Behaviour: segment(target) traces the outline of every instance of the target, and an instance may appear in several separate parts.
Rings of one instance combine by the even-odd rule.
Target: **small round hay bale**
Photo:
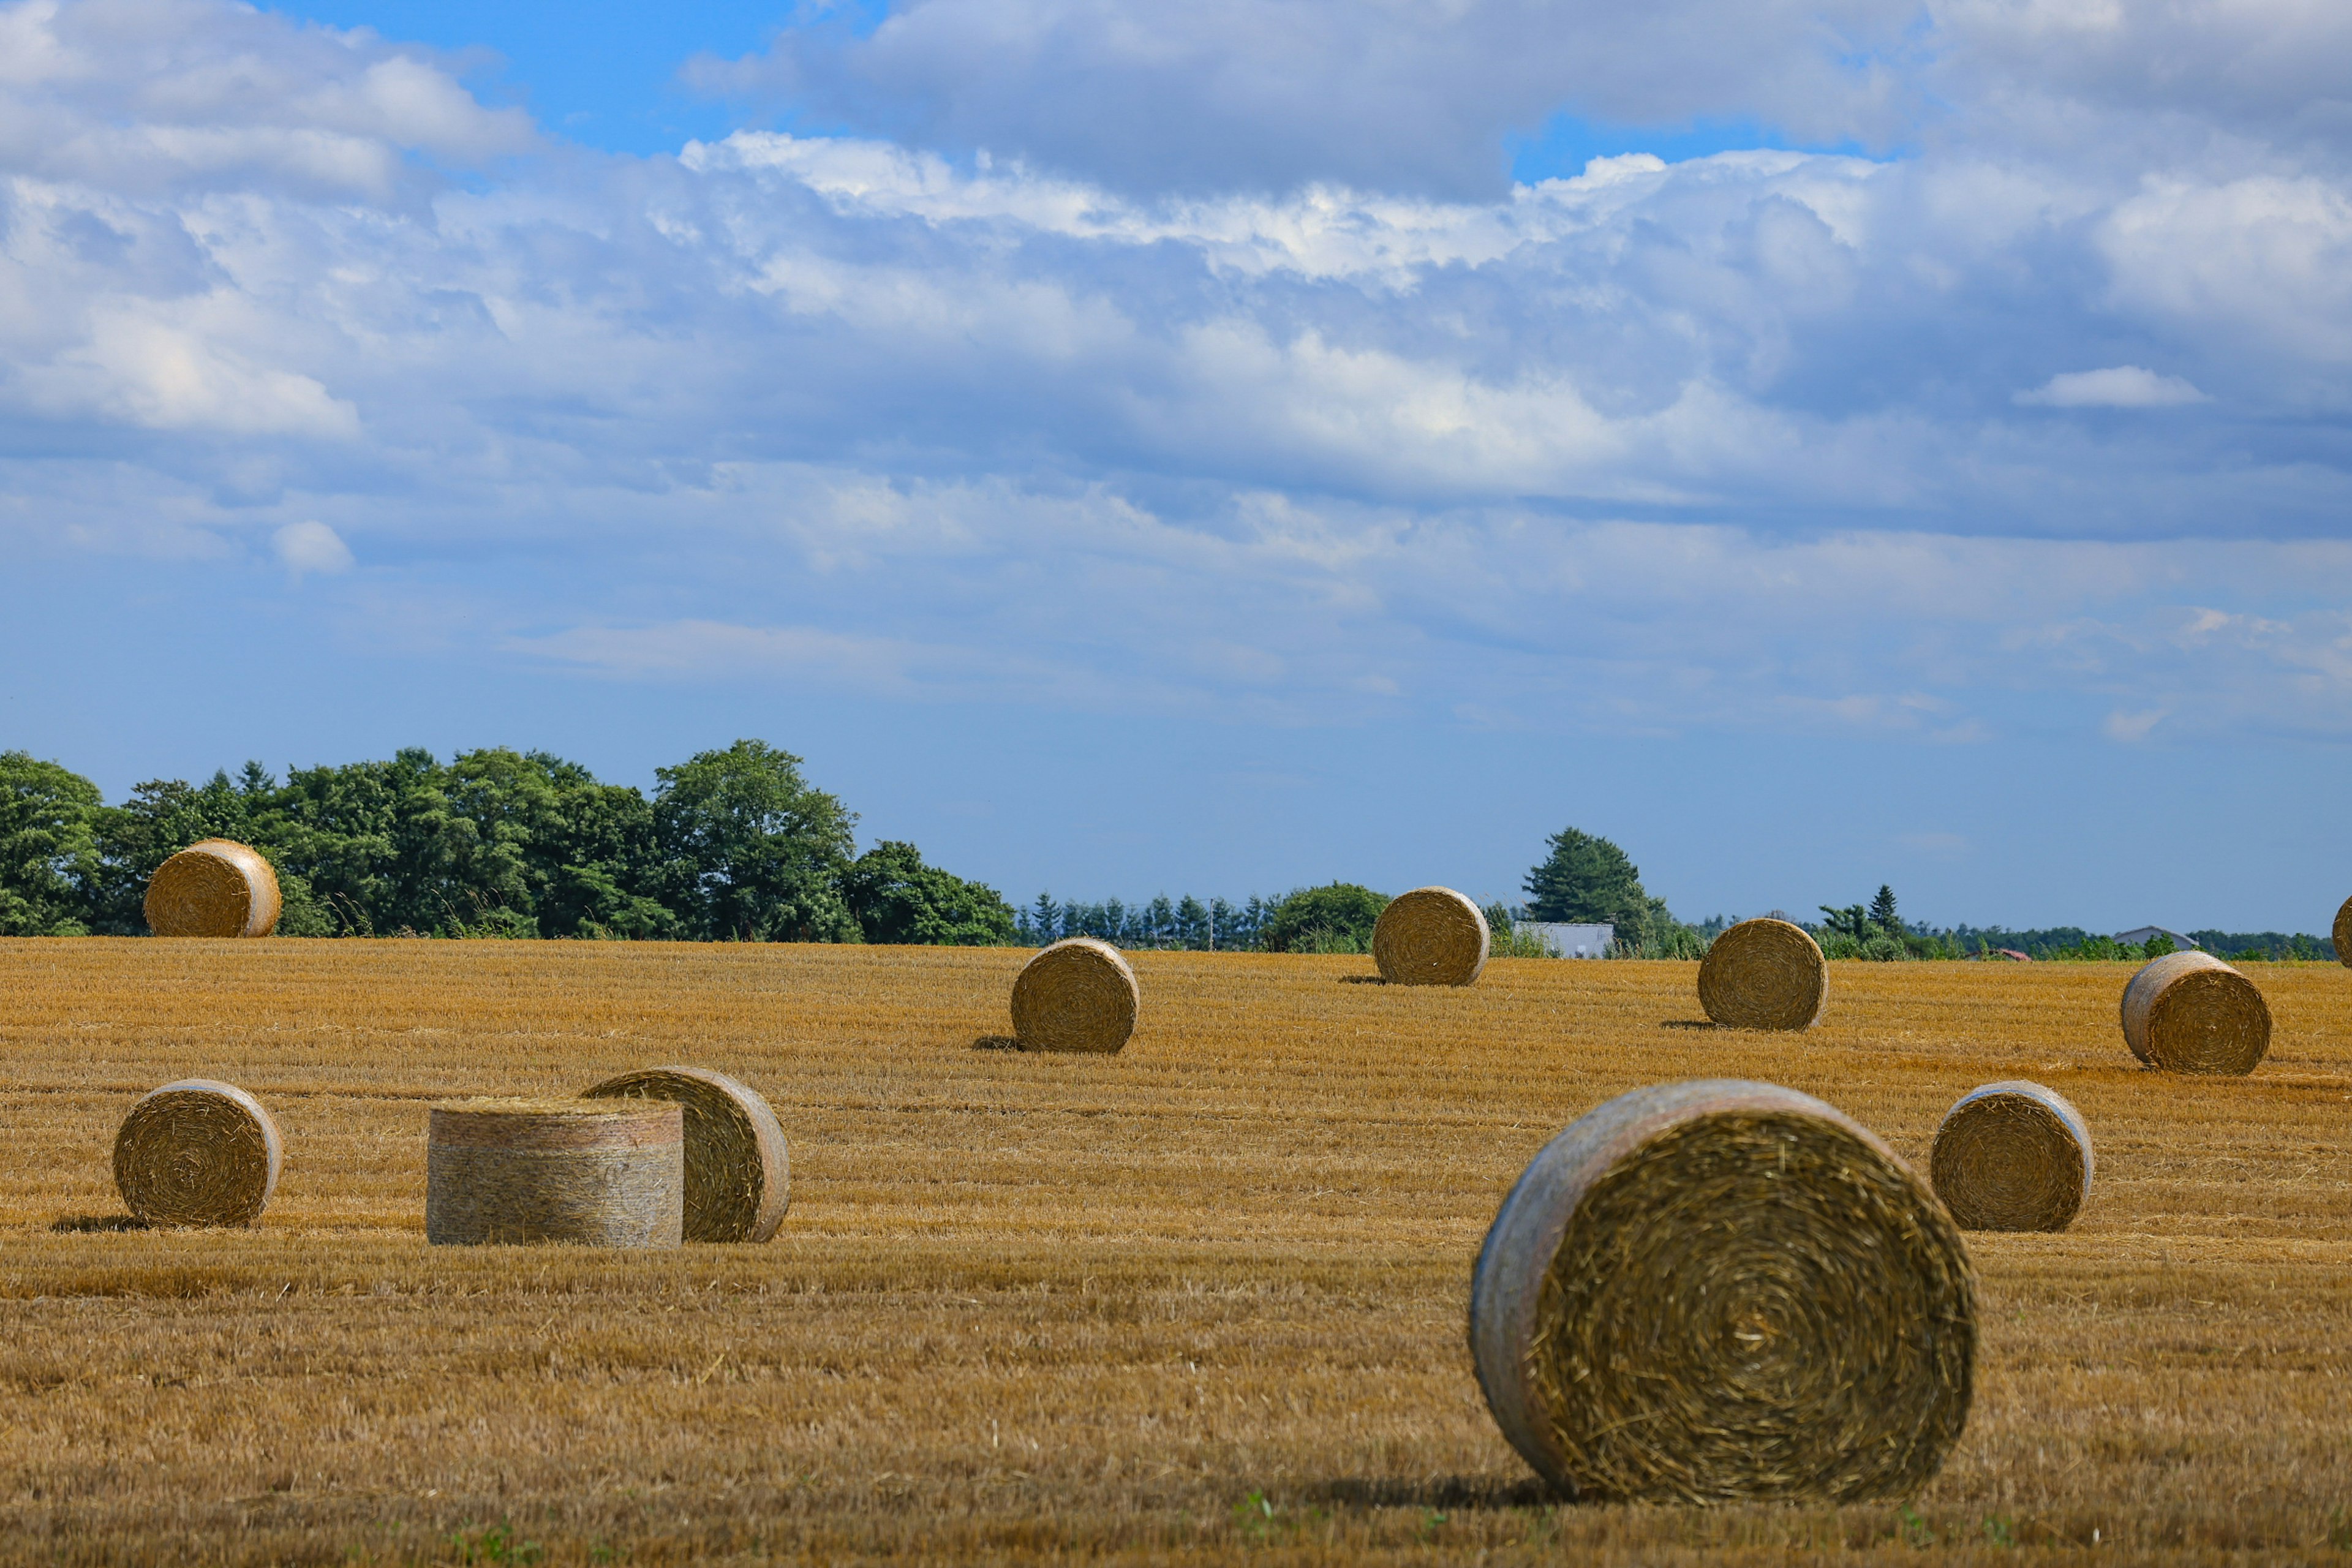
[[[1961,1229],[2001,1231],[2063,1231],[2073,1222],[2088,1195],[2095,1165],[2091,1140],[2078,1110],[2058,1092],[2029,1081],[2012,1080],[1979,1086],[1956,1102],[1940,1123],[1931,1148],[1928,1171],[1934,1189]]]
[[[2337,911],[2332,930],[2333,943],[2339,963],[2352,967],[2352,899],[2347,899]]]
[[[675,1102],[681,1108],[684,1147],[683,1239],[689,1242],[766,1242],[776,1234],[788,1206],[788,1157],[785,1138],[769,1104],[756,1090],[727,1075],[709,1069],[675,1066],[625,1073],[585,1090],[583,1098],[604,1099],[625,1097]]]
[[[1462,986],[1475,983],[1488,956],[1490,933],[1483,914],[1475,902],[1458,891],[1440,887],[1425,887],[1402,894],[1385,906],[1375,926],[1371,948],[1381,978],[1391,984],[1438,984]]]
[[[1963,1429],[1970,1403],[1976,1333],[1973,1276],[1961,1235],[1925,1184],[1875,1136],[1822,1101],[1772,1084],[1702,1079],[1631,1091],[1583,1116],[1538,1153],[1503,1204],[1481,1249],[1472,1287],[1468,1332],[1480,1384],[1503,1434],[1544,1479],[1576,1499],[1699,1502],[1779,1499],[1842,1501],[1906,1494],[1936,1473]]]
[[[1770,917],[1743,921],[1718,933],[1702,961],[1697,981],[1698,1000],[1709,1018],[1721,1026],[1771,1030],[1802,1030],[1817,1021],[1825,1005],[1828,968],[1812,937],[1798,925]]]
[[[185,1079],[154,1089],[136,1102],[117,1131],[112,1164],[118,1188],[133,1216],[144,1225],[162,1226],[225,1226],[250,1225],[260,1216],[272,1194],[282,1166],[283,1144],[272,1117],[250,1094],[225,1081]]]
[[[152,932],[156,936],[218,938],[264,937],[271,934],[282,910],[279,887],[269,861],[250,847],[226,839],[206,839],[193,845],[168,858],[151,878],[143,899],[144,916]]]
[[[617,1247],[676,1247],[682,1239],[684,1166],[682,1107],[675,1101],[625,1097],[596,1100],[486,1099],[434,1106],[429,1113],[426,1239],[436,1245],[554,1241]]]
[[[1024,1049],[1109,1054],[1120,1050],[1134,1031],[1139,1005],[1139,991],[1134,973],[1122,954],[1105,942],[1087,936],[1062,940],[1042,950],[1024,967],[1012,990],[1011,1009],[1014,1033]]]
[[[2189,950],[2160,956],[2143,966],[2126,986],[2121,1004],[2121,1025],[2128,1047],[2142,1062],[2162,1069],[2200,1074],[2242,1076],[2251,1072],[2267,1052],[2272,1025],[2270,1011],[2259,990],[2242,973],[2200,950]]]

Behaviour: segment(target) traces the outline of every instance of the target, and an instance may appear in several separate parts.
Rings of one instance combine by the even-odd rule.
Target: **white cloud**
[[[2167,710],[2158,709],[2135,712],[2117,710],[2109,714],[2102,724],[2102,731],[2109,739],[2121,743],[2136,743],[2145,740],[2156,725],[2169,716]]]
[[[2137,365],[2124,365],[2092,371],[2059,374],[2039,387],[2015,394],[2012,401],[2023,406],[2138,408],[2171,407],[2210,401],[2206,395],[2183,378],[2158,374]]]
[[[313,520],[287,524],[276,530],[272,539],[278,555],[297,579],[306,574],[338,574],[347,572],[354,565],[354,556],[339,534],[326,524]]]

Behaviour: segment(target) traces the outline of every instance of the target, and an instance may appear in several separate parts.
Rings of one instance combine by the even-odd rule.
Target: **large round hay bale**
[[[2348,899],[2339,907],[2332,930],[2333,943],[2338,962],[2352,967],[2352,899]]]
[[[1820,1016],[1826,1000],[1827,967],[1817,943],[1801,926],[1779,919],[1759,918],[1741,921],[1718,933],[1702,961],[1697,981],[1698,1000],[1709,1018],[1724,1027],[1798,1031],[1811,1026]]]
[[[279,888],[270,863],[251,847],[226,839],[206,839],[193,845],[168,858],[151,878],[143,900],[144,915],[152,933],[157,936],[221,938],[260,937],[270,935],[282,910]]]
[[[2089,1194],[2095,1157],[2086,1126],[2072,1103],[2055,1091],[2030,1081],[2011,1080],[1979,1086],[1956,1102],[1940,1123],[1930,1150],[1929,1174],[1936,1193],[1962,1229],[2008,1231],[2062,1231],[2071,1224]]]
[[[1132,969],[1119,952],[1097,939],[1079,936],[1057,942],[1036,953],[1017,976],[1010,1001],[1014,1034],[1024,1049],[1114,1054],[1123,1047],[1136,1026],[1140,993]]]
[[[1469,985],[1477,979],[1488,956],[1490,934],[1484,915],[1472,900],[1448,888],[1424,887],[1401,895],[1386,904],[1374,927],[1372,952],[1381,976],[1391,984]]]
[[[593,1100],[484,1099],[432,1107],[429,1122],[426,1213],[426,1240],[435,1245],[553,1241],[620,1247],[675,1247],[682,1239],[684,1174],[682,1107],[674,1101],[628,1097]]]
[[[2143,1062],[2166,1070],[2213,1075],[2249,1074],[2266,1054],[2272,1026],[2270,1012],[2259,990],[2242,973],[2201,951],[2189,950],[2160,956],[2143,966],[2126,985],[2120,1006],[2122,1028],[2129,1048]]]
[[[787,1145],[782,1130],[765,1098],[737,1079],[714,1070],[677,1066],[626,1072],[585,1090],[583,1099],[633,1098],[676,1102],[681,1109],[684,1147],[683,1239],[691,1242],[766,1242],[775,1235],[787,1211],[789,1184]]]
[[[1544,1479],[1577,1499],[1703,1502],[1753,1499],[1847,1500],[1906,1494],[1935,1473],[1961,1433],[1969,1407],[1976,1335],[1973,1277],[1961,1236],[1926,1184],[1876,1137],[1821,1100],[1766,1083],[1706,1079],[1634,1090],[1588,1113],[1538,1152],[1504,1202],[1477,1259],[1468,1327],[1478,1379],[1503,1434]]]
[[[247,1226],[259,1217],[274,1191],[282,1166],[283,1144],[272,1117],[250,1094],[226,1082],[187,1079],[155,1088],[135,1103],[118,1131],[112,1153],[116,1185],[133,1216],[143,1224],[161,1226]]]

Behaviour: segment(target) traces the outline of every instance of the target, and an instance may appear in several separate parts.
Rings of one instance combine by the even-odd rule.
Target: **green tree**
[[[86,935],[93,892],[101,869],[93,825],[103,798],[96,784],[54,763],[37,760],[23,751],[0,752],[0,936]]]
[[[809,786],[799,773],[801,759],[755,740],[741,740],[726,750],[700,752],[683,764],[659,769],[653,815],[666,902],[679,918],[683,934],[696,940],[859,941],[859,929],[841,894],[842,877],[852,861],[854,816],[835,796]]]
[[[1612,923],[1617,939],[1638,951],[1653,934],[1653,901],[1643,888],[1637,868],[1620,847],[1610,840],[1570,827],[1549,838],[1549,857],[1530,870],[1522,886],[1530,898],[1529,913],[1534,920],[1546,922]]]
[[[1868,920],[1878,931],[1899,940],[1905,935],[1905,929],[1898,912],[1897,903],[1889,885],[1883,884],[1868,906]]]
[[[924,864],[914,844],[886,840],[858,858],[842,878],[843,894],[866,942],[873,943],[976,946],[1007,945],[1014,940],[1014,910],[996,889]]]
[[[1261,931],[1261,942],[1267,951],[1368,951],[1374,926],[1390,899],[1361,886],[1336,882],[1328,886],[1296,890],[1278,901]]]

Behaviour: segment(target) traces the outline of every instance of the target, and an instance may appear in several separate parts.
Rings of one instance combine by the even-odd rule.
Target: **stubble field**
[[[1379,986],[1367,959],[1138,953],[1143,1024],[1118,1058],[1044,1058],[1001,1048],[1017,952],[616,943],[1,942],[0,1554],[10,1560],[292,1562],[782,1560],[1675,1563],[1822,1555],[2318,1561],[2352,1545],[2352,973],[2333,966],[2254,966],[2278,1023],[2270,1059],[2248,1080],[2185,1080],[2139,1071],[2115,1022],[2125,966],[1838,963],[1825,1022],[1798,1037],[1703,1027],[1690,963],[1497,961],[1468,992]],[[1499,1198],[1534,1150],[1579,1114],[1629,1087],[1697,1076],[1759,1077],[1824,1097],[1917,1162],[1949,1101],[1982,1080],[2027,1076],[2074,1098],[2098,1143],[2098,1185],[2063,1237],[1976,1237],[1983,1345],[1970,1427],[1940,1479],[1906,1505],[1701,1510],[1559,1506],[1538,1493],[1485,1413],[1462,1340],[1469,1266]],[[793,1209],[774,1243],[622,1256],[561,1247],[427,1249],[422,1235],[426,1104],[473,1093],[570,1093],[624,1068],[673,1062],[721,1068],[765,1092],[791,1138]],[[289,1148],[277,1199],[250,1233],[120,1229],[108,1156],[115,1124],[145,1089],[194,1074],[230,1079],[271,1107]]]

